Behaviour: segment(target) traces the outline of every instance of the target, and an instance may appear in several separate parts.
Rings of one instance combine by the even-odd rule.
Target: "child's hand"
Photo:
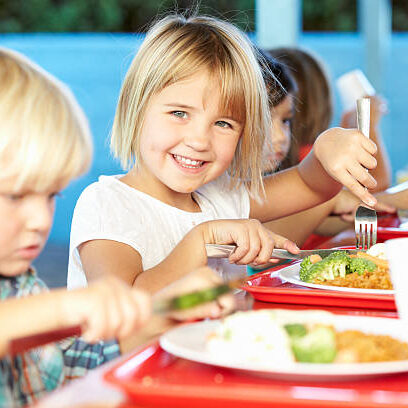
[[[361,201],[355,196],[347,190],[343,190],[335,197],[335,204],[333,210],[333,214],[340,216],[342,220],[350,223],[354,221],[356,211],[358,206],[361,205]],[[379,200],[374,207],[375,210],[378,211],[390,213],[395,213],[396,209],[395,207]]]
[[[366,204],[373,207],[377,202],[373,195],[366,190],[366,188],[373,188],[377,185],[376,180],[365,170],[375,168],[377,163],[373,155],[377,152],[377,148],[374,142],[367,138],[360,132],[354,129],[333,128],[324,132],[317,138],[313,149],[316,156],[328,174],[346,187]]]
[[[207,222],[201,225],[206,228],[204,237],[206,243],[221,244],[236,244],[237,248],[229,257],[229,262],[241,265],[251,264],[255,265],[264,264],[270,261],[272,251],[274,247],[286,249],[292,253],[297,253],[299,250],[295,243],[277,234],[273,233],[262,225],[257,219],[240,219],[238,220],[220,220]]]
[[[116,338],[122,338],[126,337],[146,323],[151,315],[151,300],[149,296],[142,291],[132,288],[119,279],[113,276],[108,276],[102,278],[83,289],[67,292],[68,296],[68,301],[65,307],[65,313],[72,319],[76,320],[70,324],[82,324],[83,337],[86,341],[93,342]]]
[[[222,278],[214,271],[207,267],[202,267],[180,279],[174,282],[170,285],[155,294],[153,298],[166,299],[183,294],[201,290],[219,285],[223,283]],[[214,301],[207,303],[182,311],[176,311],[169,313],[169,317],[178,320],[195,320],[209,317],[216,318],[229,314],[235,309],[235,302],[232,294],[225,294]]]

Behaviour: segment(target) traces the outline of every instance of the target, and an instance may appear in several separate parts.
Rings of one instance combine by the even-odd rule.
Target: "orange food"
[[[314,264],[322,260],[321,256],[317,254],[312,254],[309,259],[310,259],[311,263]]]
[[[356,257],[368,259],[374,263],[380,268],[388,269],[389,267],[388,261],[368,254],[364,252],[358,252]]]
[[[347,330],[345,331],[336,333],[336,340],[338,352],[335,361],[337,363],[373,362],[385,361],[404,360],[408,360],[408,344],[400,341],[389,336],[383,335],[377,335],[367,334],[354,330]]]

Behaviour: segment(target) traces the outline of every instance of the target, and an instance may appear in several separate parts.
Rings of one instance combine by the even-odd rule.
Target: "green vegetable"
[[[348,271],[348,268],[351,258],[349,258],[346,252],[342,251],[336,251],[317,263],[313,264],[306,270],[304,269],[302,274],[299,274],[301,280],[307,282],[312,282],[316,279],[322,281],[328,280],[332,280],[337,277],[344,277]]]
[[[301,337],[307,334],[307,330],[305,326],[302,324],[286,324],[284,327],[286,331],[290,337]]]
[[[336,355],[336,342],[335,333],[332,328],[325,326],[315,326],[303,336],[290,336],[291,347],[295,357],[298,362],[311,363],[332,363]]]
[[[223,294],[227,293],[232,289],[226,284],[210,288],[178,296],[174,298],[170,299],[169,304],[164,306],[164,311],[169,310],[183,310],[205,303],[212,301],[216,299]]]
[[[299,275],[301,280],[304,281],[305,281],[305,279],[309,270],[313,264],[312,263],[310,260],[310,256],[305,258],[304,258],[300,265],[300,270]]]
[[[349,268],[349,272],[351,273],[356,272],[360,275],[362,275],[365,271],[372,272],[377,268],[376,264],[373,262],[367,259],[363,258],[351,258],[350,261]]]

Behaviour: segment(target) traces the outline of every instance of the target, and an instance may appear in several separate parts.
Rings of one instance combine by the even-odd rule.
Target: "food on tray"
[[[220,358],[244,362],[255,362],[261,365],[267,366],[271,364],[291,364],[295,362],[310,363],[349,363],[408,360],[408,344],[386,335],[367,334],[356,330],[339,331],[334,327],[335,319],[331,313],[320,311],[260,310],[247,312],[238,312],[225,318],[217,329],[207,339],[206,348],[212,354]]]
[[[350,255],[345,251],[340,250],[333,253],[323,259],[318,255],[312,255],[304,259],[300,266],[299,279],[309,283],[356,288],[389,290],[393,288],[389,272],[388,261],[386,260],[384,243],[373,245],[367,252],[358,252],[357,255]]]

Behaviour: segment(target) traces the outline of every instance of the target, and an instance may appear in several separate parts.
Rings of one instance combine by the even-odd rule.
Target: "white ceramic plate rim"
[[[280,278],[293,284],[313,288],[324,290],[347,292],[362,293],[371,294],[386,295],[393,294],[396,292],[393,290],[371,289],[355,288],[343,287],[326,285],[316,284],[301,281],[299,277],[300,263],[296,263],[288,266],[278,271]]]
[[[267,365],[256,362],[240,362],[213,355],[205,349],[205,340],[215,329],[220,323],[219,319],[194,323],[177,327],[165,333],[160,339],[160,346],[166,351],[178,357],[197,362],[232,369],[244,370],[254,374],[261,375],[298,379],[303,376],[305,380],[352,380],[358,377],[365,377],[408,372],[408,360],[385,362],[345,364],[324,364],[294,363],[285,365],[271,363]],[[401,322],[397,319],[353,316],[335,316],[335,327],[342,329],[359,329],[364,328],[364,332],[376,334],[387,334],[400,339],[403,332]]]

